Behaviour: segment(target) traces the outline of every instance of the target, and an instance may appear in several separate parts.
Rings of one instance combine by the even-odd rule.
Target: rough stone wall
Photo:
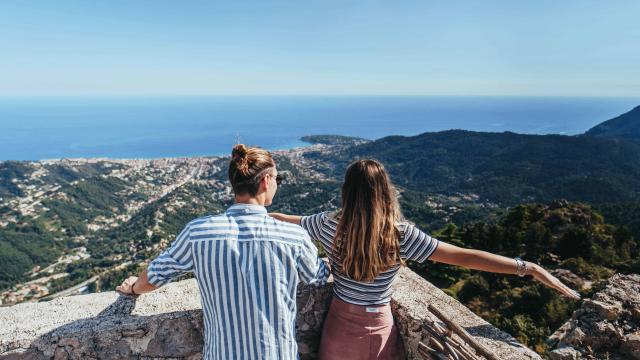
[[[450,319],[464,328],[480,343],[492,351],[500,359],[506,360],[527,359],[541,359],[539,355],[521,344],[510,335],[496,328],[472,312],[466,307],[415,273],[405,268],[399,274],[394,284],[394,293],[391,304],[396,322],[400,330],[409,359],[421,359],[417,351],[419,341],[425,342],[429,335],[420,328],[425,320],[439,321],[426,309],[431,303]]]
[[[640,275],[625,275],[617,274],[608,280],[604,288],[591,298],[584,301],[579,309],[574,312],[571,319],[549,338],[549,343],[556,344],[557,348],[550,353],[551,360],[596,359],[621,360],[626,359],[640,360]]]
[[[167,285],[156,291],[136,298],[111,292],[59,298],[49,302],[21,304],[0,309],[0,360],[13,359],[197,359],[201,358],[203,335],[203,326],[199,295],[195,280],[187,280]],[[418,360],[417,351],[418,342],[427,339],[427,334],[421,330],[421,323],[431,316],[426,309],[428,304],[434,304],[450,317],[468,330],[477,340],[493,350],[502,359],[539,359],[538,355],[518,343],[514,338],[490,325],[443,292],[408,269],[402,269],[394,285],[395,291],[392,301],[392,307],[410,358]],[[297,335],[301,360],[316,358],[322,324],[331,299],[331,285],[319,288],[300,287],[298,297]]]

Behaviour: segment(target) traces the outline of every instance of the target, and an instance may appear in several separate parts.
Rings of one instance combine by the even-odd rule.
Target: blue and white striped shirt
[[[392,283],[400,268],[400,263],[382,272],[371,282],[358,281],[348,278],[339,271],[339,259],[333,257],[333,249],[338,220],[334,215],[328,212],[323,212],[309,216],[303,216],[301,220],[301,226],[310,234],[311,238],[319,242],[324,248],[333,267],[334,283],[333,292],[336,297],[346,302],[357,305],[378,305],[390,303],[392,290]],[[422,263],[427,260],[437,249],[439,241],[431,237],[406,221],[396,225],[400,233],[399,245],[401,259],[415,261]]]
[[[318,256],[317,249],[305,231],[299,226],[279,221],[269,217],[265,208],[258,205],[234,204],[224,214],[204,217],[191,221],[178,236],[174,243],[148,266],[148,279],[151,284],[160,287],[183,273],[193,272],[199,286],[204,316],[205,330],[203,357],[208,359],[297,359],[297,345],[295,337],[296,289],[300,280],[308,284],[325,284],[329,275],[329,269]]]

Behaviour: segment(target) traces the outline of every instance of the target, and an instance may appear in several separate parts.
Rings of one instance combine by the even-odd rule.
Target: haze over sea
[[[304,135],[337,134],[375,139],[390,135],[416,135],[421,133],[453,129],[497,132],[508,131],[531,134],[578,134],[601,122],[628,111],[640,103],[638,98],[558,97],[449,97],[427,96],[388,97],[322,96],[213,96],[201,97],[0,97],[0,160],[30,160],[72,157],[148,158],[218,155],[227,154],[236,141],[272,149],[283,149],[306,145],[298,139]]]

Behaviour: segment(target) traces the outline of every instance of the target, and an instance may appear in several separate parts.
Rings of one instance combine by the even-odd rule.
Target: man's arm
[[[116,290],[126,294],[140,294],[152,291],[169,282],[178,276],[192,271],[193,267],[193,257],[191,252],[190,235],[190,225],[188,224],[182,231],[170,247],[160,254],[157,258],[150,262],[149,266],[139,274],[139,277],[128,277]]]

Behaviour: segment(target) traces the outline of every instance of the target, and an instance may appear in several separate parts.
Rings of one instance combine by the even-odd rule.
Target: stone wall
[[[0,309],[0,360],[13,359],[166,359],[170,358],[193,359],[201,358],[203,326],[199,295],[195,280],[186,280],[167,285],[156,291],[139,297],[121,296],[114,292],[109,292],[61,298],[48,302],[21,304]],[[419,359],[417,352],[418,342],[426,340],[428,336],[421,328],[421,323],[432,316],[427,310],[427,304],[433,304],[473,335],[475,339],[494,351],[500,359],[541,359],[537,354],[518,343],[514,338],[490,325],[459,303],[405,267],[394,284],[395,290],[392,300],[392,307],[410,359]],[[300,287],[298,297],[297,334],[301,359],[315,359],[321,327],[331,296],[331,284],[320,288]]]

